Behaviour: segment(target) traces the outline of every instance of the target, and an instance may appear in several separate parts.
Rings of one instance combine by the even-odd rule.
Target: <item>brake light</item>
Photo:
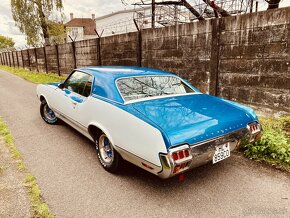
[[[176,152],[172,154],[172,156],[175,161],[178,160],[178,156]]]
[[[256,133],[260,131],[260,128],[258,123],[252,123],[254,124],[249,124],[248,127],[251,133],[252,134]]]
[[[170,149],[169,153],[170,153],[172,165],[173,166],[172,173],[176,174],[184,171],[188,169],[189,168],[192,161],[192,157],[190,149],[191,148],[187,145],[183,145]]]
[[[175,160],[181,160],[185,158],[189,157],[189,151],[187,150],[182,150],[180,151],[179,151],[172,153],[172,156],[173,160],[177,161]]]
[[[184,151],[180,151],[178,156],[179,156],[180,159],[183,159],[184,157]]]

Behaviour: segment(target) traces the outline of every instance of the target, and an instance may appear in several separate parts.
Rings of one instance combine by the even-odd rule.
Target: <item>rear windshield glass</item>
[[[179,78],[172,76],[145,76],[143,77],[134,77],[124,78],[118,79],[116,83],[121,94],[124,100],[127,101],[146,98],[153,97],[170,95],[174,95],[190,93],[194,93],[195,91],[189,87],[183,82]]]

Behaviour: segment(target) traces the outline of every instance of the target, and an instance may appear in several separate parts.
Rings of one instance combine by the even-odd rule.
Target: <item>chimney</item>
[[[95,18],[95,14],[92,14],[92,18],[94,21]]]
[[[74,19],[73,18],[73,13],[70,13],[70,20]]]

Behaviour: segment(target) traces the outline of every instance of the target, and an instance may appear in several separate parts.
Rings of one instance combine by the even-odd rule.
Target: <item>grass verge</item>
[[[38,184],[37,186],[36,178],[30,173],[28,171],[24,163],[19,150],[15,146],[13,137],[9,129],[1,117],[0,118],[0,136],[2,136],[6,145],[11,153],[11,157],[16,160],[18,170],[24,172],[25,176],[25,185],[27,188],[30,200],[34,211],[33,212],[33,217],[52,218],[54,217],[49,211],[48,205],[44,202],[41,196],[41,189],[40,191]]]
[[[17,68],[1,65],[0,64],[0,69],[7,72],[14,74],[25,79],[26,80],[39,84],[40,83],[46,83],[57,82],[65,80],[66,77],[55,75],[57,74],[49,73],[48,74],[41,72],[35,72],[31,71],[21,68]]]
[[[259,161],[263,161],[272,165],[290,172],[290,115],[284,116],[276,119],[272,118],[261,118],[260,120],[263,127],[263,134],[260,140],[254,143],[247,144],[243,147],[244,151],[244,154],[248,157]]]

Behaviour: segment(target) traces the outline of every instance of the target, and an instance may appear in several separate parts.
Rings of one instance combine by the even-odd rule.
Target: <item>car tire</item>
[[[46,101],[47,100],[43,100],[42,102],[41,100],[40,109],[40,113],[43,120],[47,123],[52,125],[57,123],[58,119],[55,115],[54,113],[49,107]]]
[[[96,145],[97,154],[99,161],[104,169],[109,172],[112,173],[117,173],[120,169],[122,158],[114,148],[112,145],[112,144],[105,134],[103,134],[105,133],[101,134],[99,138],[95,141]]]

